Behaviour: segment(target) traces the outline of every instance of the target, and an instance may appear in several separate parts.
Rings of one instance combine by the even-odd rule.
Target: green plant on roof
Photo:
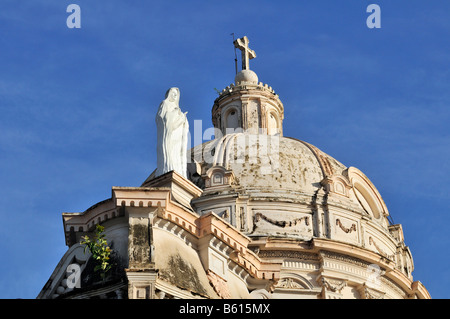
[[[80,242],[80,244],[85,245],[84,251],[86,254],[86,250],[89,249],[97,265],[95,266],[94,271],[101,271],[100,276],[104,280],[107,272],[111,269],[110,256],[112,250],[108,245],[106,238],[105,240],[104,227],[97,224],[94,237],[92,239],[87,236],[82,237],[83,241]]]

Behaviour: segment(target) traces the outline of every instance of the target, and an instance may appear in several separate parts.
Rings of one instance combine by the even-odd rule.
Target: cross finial
[[[240,38],[234,41],[234,43],[235,47],[241,50],[242,54],[242,70],[249,70],[249,60],[255,58],[256,54],[254,50],[251,50],[248,46],[249,41],[247,37],[245,36],[242,38]]]

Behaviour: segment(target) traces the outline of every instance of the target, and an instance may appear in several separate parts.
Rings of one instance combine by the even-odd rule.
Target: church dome
[[[252,134],[246,132],[229,134],[219,139],[205,143],[194,150],[194,158],[203,158],[199,163],[202,168],[202,176],[212,167],[220,167],[233,173],[234,177],[233,188],[238,192],[252,194],[252,196],[274,197],[281,200],[295,200],[300,195],[313,196],[318,189],[322,187],[320,183],[325,177],[324,164],[330,172],[341,174],[347,168],[335,159],[307,143],[296,139],[277,135],[273,136],[261,134]]]
[[[389,262],[395,261],[405,276],[412,279],[413,262],[409,250],[404,245],[401,225],[392,225],[388,219],[389,213],[383,200],[376,188],[363,172],[354,167],[348,167],[309,143],[293,138],[278,135],[256,134],[245,131],[230,134],[202,144],[191,149],[191,162],[188,173],[190,180],[197,184],[203,191],[202,195],[192,201],[192,206],[199,215],[214,213],[241,231],[247,236],[256,239],[255,249],[266,249],[267,242],[277,239],[301,241],[305,243],[322,239],[358,247],[382,256]],[[261,239],[264,244],[257,244]]]
[[[235,79],[235,84],[237,84],[241,82],[246,82],[255,84],[258,83],[258,78],[257,74],[253,71],[248,69],[249,70],[242,70],[236,74]]]

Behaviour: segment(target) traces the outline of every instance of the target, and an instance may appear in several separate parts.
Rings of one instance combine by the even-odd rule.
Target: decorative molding
[[[344,226],[343,225],[340,220],[341,219],[336,219],[336,225],[340,227],[342,231],[343,230],[346,233],[351,233],[353,231],[357,232],[356,226],[357,225],[353,223],[351,226],[351,227],[348,228]]]
[[[313,261],[319,262],[319,256],[315,254],[311,253],[301,252],[297,251],[275,250],[261,250],[258,255],[261,258],[288,258],[304,260]]]
[[[287,277],[289,278],[284,278],[279,280],[277,284],[276,283],[275,288],[287,289],[302,290],[307,289],[297,281],[295,279],[291,278]]]
[[[396,292],[401,298],[406,298],[407,292],[406,292],[396,283],[391,279],[386,276],[381,276],[380,279],[383,285],[384,285],[388,286],[391,290]]]
[[[394,260],[395,254],[393,255],[389,255],[385,252],[377,245],[375,241],[372,237],[373,236],[369,236],[369,244],[374,246],[376,250],[377,250],[379,254],[388,259],[393,260]]]
[[[337,293],[341,293],[342,289],[347,285],[347,282],[343,280],[329,279],[322,277],[321,280],[321,282],[324,288],[329,291]]]
[[[274,225],[282,228],[291,227],[295,226],[301,223],[302,220],[304,220],[305,225],[309,227],[309,220],[308,216],[300,217],[302,218],[297,218],[291,221],[278,221],[270,218],[266,216],[261,213],[256,213],[254,216],[254,223],[255,223],[262,219]]]
[[[209,269],[206,273],[208,279],[215,292],[223,299],[230,299],[231,295],[227,282],[219,276],[210,270]]]
[[[384,293],[378,292],[369,288],[365,288],[363,291],[363,293],[365,297],[365,299],[384,299]]]
[[[126,274],[128,282],[128,299],[155,299],[155,285],[158,274],[155,270],[146,270],[144,271],[140,270],[136,271],[129,269],[125,269]]]
[[[384,299],[384,298],[386,294],[387,293],[368,287],[365,283],[356,288],[360,295],[362,299]]]
[[[325,177],[320,183],[324,188],[325,192],[330,193],[336,194],[344,196],[348,198],[349,196],[349,191],[352,187],[350,183],[346,177],[338,173],[331,176],[329,176]]]
[[[222,151],[216,152],[214,156],[214,161],[215,165],[208,169],[206,173],[201,176],[204,180],[206,189],[211,188],[217,187],[230,186],[233,182],[235,178],[234,174],[231,170],[227,170],[225,167],[221,166],[224,162],[224,158],[218,158],[226,155]],[[221,149],[225,147],[221,144],[217,146]]]
[[[219,241],[233,250],[230,254],[230,259],[241,266],[248,271],[251,276],[260,279],[278,279],[281,263],[267,261],[263,261],[247,247],[250,239],[241,233],[231,225],[215,214],[211,212],[201,216],[176,206],[169,201],[166,209],[159,218],[165,219],[181,227],[196,237],[201,238],[210,235],[214,236]]]
[[[320,269],[320,265],[319,262],[307,261],[300,261],[284,260],[282,266],[284,268],[294,269],[298,270],[298,269],[310,271],[314,271]]]
[[[368,262],[358,258],[332,252],[328,251],[322,251],[321,253],[322,257],[338,260],[347,263],[353,264],[361,267],[365,269],[372,263]]]

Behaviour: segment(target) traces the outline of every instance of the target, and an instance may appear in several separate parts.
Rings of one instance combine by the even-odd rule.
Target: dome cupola
[[[284,116],[284,107],[278,96],[271,87],[258,81],[258,77],[256,73],[249,68],[249,60],[256,57],[256,53],[248,47],[249,39],[245,36],[234,41],[235,47],[242,51],[242,70],[235,75],[235,82],[223,89],[219,96],[215,101],[212,110],[212,120],[214,127],[218,128],[224,135],[240,131],[254,133],[260,133],[272,135],[282,135],[282,123]]]

